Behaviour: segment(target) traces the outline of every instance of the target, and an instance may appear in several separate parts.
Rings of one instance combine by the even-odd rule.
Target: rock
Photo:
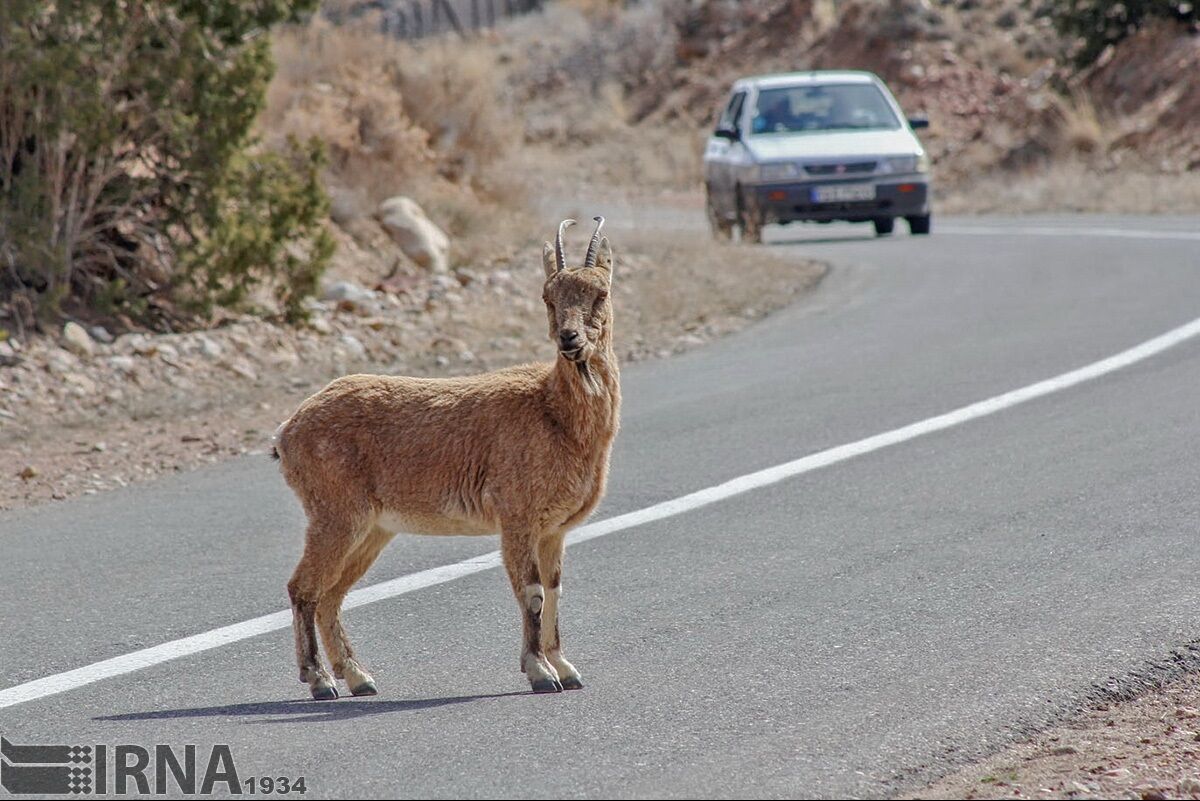
[[[70,386],[73,394],[79,397],[93,396],[97,391],[97,385],[92,379],[82,373],[72,372],[63,376],[63,382]]]
[[[374,293],[367,289],[351,281],[339,281],[325,287],[322,296],[322,300],[333,301],[339,301],[348,300],[358,302],[366,302],[374,299]]]
[[[33,465],[27,465],[18,473],[18,477],[23,480],[27,481],[39,475],[39,471]]]
[[[8,341],[0,341],[0,367],[14,367],[20,364],[24,360],[18,356]]]
[[[105,344],[111,344],[114,340],[113,335],[105,328],[99,325],[95,325],[88,329],[90,336],[96,341]]]
[[[133,353],[146,357],[154,356],[158,351],[158,343],[145,335],[139,334],[130,337],[129,342],[129,346]]]
[[[251,363],[247,359],[238,358],[225,363],[225,366],[234,373],[251,381],[256,381],[258,377],[257,372]]]
[[[329,321],[322,317],[318,317],[314,316],[309,323],[310,327],[316,332],[325,335],[333,334],[333,328]]]
[[[200,335],[197,339],[199,353],[208,359],[213,360],[218,359],[223,353],[223,349],[217,342],[206,336]]]
[[[419,205],[409,197],[397,196],[384,201],[380,206],[377,216],[382,226],[406,255],[419,265],[434,272],[443,273],[448,270],[449,237],[429,219]]]
[[[125,376],[127,376],[135,372],[136,368],[136,361],[133,357],[124,355],[110,357],[108,361],[109,366]]]
[[[178,350],[172,345],[166,343],[158,345],[157,353],[163,361],[170,363],[177,362],[179,355]]]
[[[367,355],[366,349],[362,342],[352,335],[344,335],[339,339],[339,343],[351,359],[359,361],[366,359]]]
[[[80,360],[70,351],[60,348],[54,348],[47,353],[46,358],[46,367],[49,372],[56,375],[60,375],[71,372],[77,369],[81,366]]]
[[[61,338],[62,343],[64,347],[79,356],[86,357],[93,355],[95,347],[94,341],[85,329],[75,322],[69,322],[64,325]]]
[[[350,281],[340,281],[326,287],[322,297],[323,300],[333,301],[339,309],[362,315],[372,313],[376,306],[376,297],[374,292]]]
[[[280,348],[270,354],[267,360],[272,367],[279,368],[288,368],[298,366],[300,359],[296,353],[286,348]]]
[[[328,191],[330,202],[330,218],[340,226],[345,226],[363,217],[363,199],[360,193],[344,189],[335,188]]]

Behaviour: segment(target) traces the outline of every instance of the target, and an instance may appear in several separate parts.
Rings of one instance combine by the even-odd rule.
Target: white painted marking
[[[1085,236],[1132,239],[1200,241],[1200,232],[1169,230],[1105,228],[1085,228],[1065,226],[1029,226],[1007,227],[975,226],[948,224],[937,229],[938,234],[1007,236],[1016,234],[1023,235],[1064,237]]]
[[[1120,353],[1069,372],[896,429],[771,467],[662,503],[580,527],[568,535],[567,544],[580,543],[705,507],[723,500],[921,436],[957,426],[1081,384],[1145,360],[1200,334],[1199,318]],[[28,702],[291,626],[290,609],[233,624],[11,687],[0,691],[0,708]],[[498,550],[467,560],[414,573],[354,591],[346,597],[345,608],[362,606],[501,566]]]

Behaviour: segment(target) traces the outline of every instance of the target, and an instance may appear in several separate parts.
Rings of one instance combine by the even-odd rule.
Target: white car
[[[836,220],[873,223],[878,236],[892,233],[896,218],[904,217],[912,234],[928,234],[931,229],[929,158],[913,130],[929,126],[924,118],[906,118],[887,86],[873,73],[857,71],[818,71],[750,77],[736,82],[707,145],[704,158],[708,216],[715,236],[727,239],[737,225],[744,241],[759,242],[764,224],[800,221],[830,222]]]

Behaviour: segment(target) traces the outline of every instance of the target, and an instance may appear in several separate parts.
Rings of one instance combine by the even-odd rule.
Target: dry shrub
[[[330,163],[325,175],[332,201],[331,217],[363,249],[377,248],[381,240],[371,218],[381,201],[400,194],[413,197],[451,238],[453,263],[475,263],[485,258],[492,242],[519,239],[527,226],[521,193],[497,178],[495,165],[515,147],[521,129],[504,100],[496,53],[481,40],[468,45],[444,39],[409,45],[352,22],[338,26],[316,19],[309,25],[287,29],[276,38],[274,53],[279,67],[270,89],[262,127],[274,141],[291,136],[314,136],[326,143]],[[375,265],[395,262],[395,255],[375,259]]]
[[[275,38],[275,57],[279,67],[270,88],[263,127],[273,139],[289,135],[314,136],[326,143],[330,162],[328,176],[331,187],[352,187],[373,205],[397,193],[408,182],[423,180],[436,170],[437,155],[430,146],[429,133],[406,116],[401,92],[396,44],[382,36],[316,23],[310,26],[287,30]]]
[[[1200,173],[1161,174],[1151,168],[1123,167],[1101,171],[1088,161],[1067,158],[1020,173],[999,172],[977,177],[939,195],[938,210],[943,213],[981,213],[1018,214],[1051,211],[1089,213],[1184,214],[1200,212]]]
[[[1103,152],[1106,147],[1106,129],[1093,102],[1086,93],[1078,92],[1072,98],[1060,104],[1060,112],[1062,119],[1060,131],[1062,144],[1072,154],[1088,155]]]

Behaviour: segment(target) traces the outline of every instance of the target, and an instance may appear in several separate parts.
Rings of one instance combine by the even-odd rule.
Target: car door
[[[740,157],[741,142],[719,132],[741,131],[740,122],[748,92],[744,90],[737,90],[732,93],[719,118],[713,133],[708,142],[705,155],[706,182],[714,208],[722,217],[733,218],[736,208],[736,201],[734,197],[735,175],[735,165]]]

